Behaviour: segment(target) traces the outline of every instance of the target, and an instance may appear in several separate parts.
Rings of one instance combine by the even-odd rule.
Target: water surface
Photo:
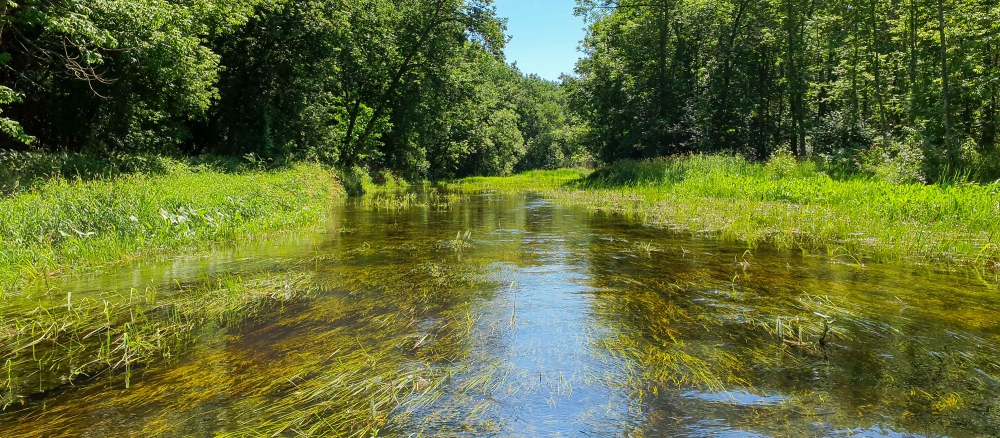
[[[858,265],[855,261],[747,248],[643,227],[627,220],[551,203],[538,197],[479,195],[441,205],[416,203],[389,211],[357,198],[335,212],[326,232],[294,234],[216,251],[212,256],[148,262],[83,277],[55,279],[8,304],[8,310],[57,305],[67,296],[98,296],[153,287],[163,290],[214,275],[301,271],[310,294],[237,325],[204,322],[172,357],[131,372],[127,381],[120,371],[50,388],[61,370],[9,373],[8,382],[38,379],[44,391],[19,401],[0,416],[2,436],[334,436],[338,434],[393,436],[732,436],[980,437],[1000,435],[1000,307],[995,278],[892,265]]]

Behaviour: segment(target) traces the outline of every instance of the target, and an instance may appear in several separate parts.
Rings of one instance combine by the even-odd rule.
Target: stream
[[[0,413],[0,437],[251,436],[355,436],[808,437],[1000,437],[1000,300],[996,278],[970,272],[948,273],[925,266],[859,263],[850,257],[815,256],[720,242],[700,235],[646,227],[627,219],[556,204],[532,195],[470,195],[433,205],[420,193],[397,209],[353,197],[333,214],[323,231],[282,234],[273,239],[217,249],[210,255],[143,261],[88,275],[52,279],[33,292],[9,299],[8,310],[66,306],[77,300],[132,296],[134,291],[159,290],[160,302],[170,302],[172,289],[220,275],[297,278],[283,287],[311,291],[237,323],[204,320],[164,358],[129,369],[68,381],[66,371],[36,359],[45,352],[32,351],[38,366],[0,368],[0,388],[39,386]]]

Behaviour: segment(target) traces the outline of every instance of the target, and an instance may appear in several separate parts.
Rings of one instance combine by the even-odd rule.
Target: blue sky
[[[563,73],[572,74],[575,63],[582,55],[576,50],[584,35],[584,23],[582,19],[573,15],[576,0],[494,0],[499,16],[508,19],[508,34],[513,37],[505,51],[508,62],[516,62],[520,70],[525,73],[535,73],[546,79],[555,80]]]

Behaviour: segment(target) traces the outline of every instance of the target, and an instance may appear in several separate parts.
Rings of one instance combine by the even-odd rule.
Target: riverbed
[[[280,288],[309,290],[238,322],[194,321],[190,335],[159,360],[77,379],[37,358],[59,353],[31,350],[39,370],[10,365],[28,362],[29,349],[9,359],[0,379],[10,405],[0,416],[1,436],[410,436],[787,437],[791,436],[952,437],[1000,436],[1000,299],[995,278],[974,271],[944,272],[931,266],[868,264],[847,255],[823,256],[722,243],[700,235],[646,227],[627,219],[562,205],[531,195],[435,195],[424,192],[381,199],[352,198],[332,213],[325,229],[218,248],[212,254],[132,263],[88,275],[54,279],[5,303],[7,313],[41,307],[73,312],[74,300],[112,300],[156,289],[161,303],[170,303],[172,289],[221,276],[291,278]]]

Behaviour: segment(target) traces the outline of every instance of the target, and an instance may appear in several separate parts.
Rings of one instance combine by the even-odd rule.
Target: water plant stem
[[[753,249],[762,243],[805,254],[844,255],[861,265],[865,260],[1000,269],[1000,220],[1000,183],[948,185],[898,184],[862,174],[833,177],[817,164],[781,157],[763,165],[752,163],[735,156],[693,156],[689,157],[616,163],[591,174],[573,170],[533,172],[506,178],[471,178],[447,184],[450,190],[467,192],[540,193],[558,204],[583,206],[591,210],[628,216],[648,225],[663,227],[693,236],[743,242]]]

